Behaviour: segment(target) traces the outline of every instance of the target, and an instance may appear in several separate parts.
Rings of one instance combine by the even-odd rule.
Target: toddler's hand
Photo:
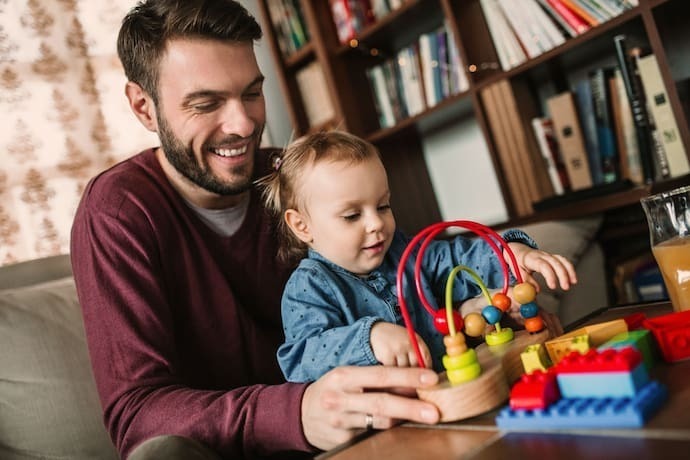
[[[406,328],[395,324],[379,321],[372,326],[370,336],[370,343],[375,356],[378,361],[384,365],[403,367],[414,367],[419,365],[416,354],[410,342]],[[420,351],[425,362],[426,367],[430,368],[432,364],[431,355],[427,346],[418,334],[416,335],[419,345]]]
[[[564,290],[568,290],[572,284],[577,284],[577,278],[573,264],[563,256],[546,252],[541,250],[535,249],[520,243],[508,243],[510,247],[515,255],[519,269],[524,281],[534,285],[538,292],[539,286],[532,274],[535,272],[540,273],[549,288],[554,289],[558,286]],[[507,258],[508,263],[512,266],[511,258]]]

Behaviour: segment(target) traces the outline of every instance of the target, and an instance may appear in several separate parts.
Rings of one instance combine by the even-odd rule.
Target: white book
[[[686,153],[679,131],[676,119],[670,106],[667,92],[661,74],[655,54],[649,54],[638,58],[637,63],[639,74],[643,86],[648,107],[652,114],[660,140],[663,145],[668,163],[669,172],[671,177],[676,177],[690,172],[690,167]]]
[[[537,0],[542,7],[543,10],[548,11],[549,16],[555,21],[557,21],[562,28],[567,32],[570,37],[576,37],[580,33],[574,28],[551,6],[547,0]]]
[[[310,127],[315,127],[335,118],[335,111],[332,103],[328,86],[320,64],[316,60],[296,73],[296,78],[302,98],[303,104],[309,123]]]
[[[552,48],[551,42],[545,41],[545,34],[540,30],[539,26],[525,10],[522,0],[498,0],[498,3],[511,27],[520,42],[526,50],[529,57],[533,58]]]
[[[384,73],[381,65],[378,65],[371,68],[367,69],[367,75],[369,79],[375,99],[375,104],[379,113],[379,120],[382,128],[390,127],[396,124],[393,108],[388,93]]]
[[[551,147],[549,144],[547,136],[553,136],[553,127],[551,120],[546,118],[536,117],[531,120],[535,136],[537,140],[540,152],[544,160],[549,178],[554,190],[557,195],[561,195],[565,193],[565,191],[559,175]],[[547,126],[552,131],[547,133]]]
[[[432,48],[435,44],[435,34],[431,33],[426,33],[419,36],[419,57],[422,69],[422,78],[425,95],[426,106],[430,108],[437,104],[439,100],[436,89],[436,79],[433,73],[438,71],[438,62],[434,55]]]
[[[409,46],[400,50],[397,54],[397,63],[399,70],[402,85],[404,102],[407,109],[408,116],[414,116],[424,111],[425,107],[423,88],[418,70],[418,62],[413,47]]]
[[[508,70],[521,64],[527,59],[526,55],[498,4],[496,0],[480,0],[480,4],[490,32],[498,57],[502,70]]]
[[[535,0],[520,0],[529,16],[535,20],[540,28],[548,38],[551,44],[550,49],[565,43],[565,38],[552,19],[538,4]]]
[[[464,64],[460,55],[458,47],[456,45],[456,39],[448,23],[446,24],[446,28],[448,35],[448,44],[450,65],[449,74],[450,72],[451,90],[452,95],[465,91],[469,88],[469,83]]]

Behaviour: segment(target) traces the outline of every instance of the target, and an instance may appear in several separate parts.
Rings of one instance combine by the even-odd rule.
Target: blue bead
[[[525,318],[531,318],[537,316],[539,312],[539,307],[534,302],[531,302],[521,305],[520,310],[520,314]]]
[[[500,319],[503,313],[499,309],[492,305],[487,305],[489,306],[484,307],[482,311],[482,315],[488,324],[496,324]]]

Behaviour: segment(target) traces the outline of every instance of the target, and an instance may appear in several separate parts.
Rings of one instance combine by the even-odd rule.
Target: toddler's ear
[[[314,240],[311,234],[306,220],[300,212],[294,209],[289,209],[285,211],[284,216],[285,221],[290,229],[297,238],[307,244],[309,244]]]

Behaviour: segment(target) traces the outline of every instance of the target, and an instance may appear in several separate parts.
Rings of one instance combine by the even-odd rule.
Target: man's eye
[[[195,111],[200,112],[209,112],[216,109],[217,108],[219,104],[216,102],[207,102],[205,103],[199,103],[195,104],[192,106]]]

